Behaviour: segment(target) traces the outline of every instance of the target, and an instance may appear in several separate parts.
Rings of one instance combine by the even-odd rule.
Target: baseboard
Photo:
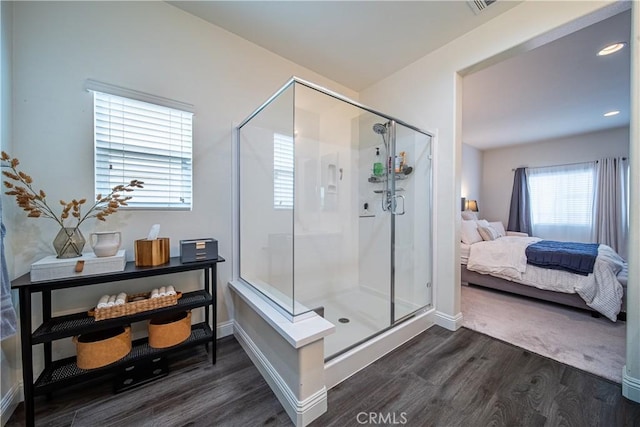
[[[1,425],[4,426],[7,422],[15,410],[22,399],[23,392],[22,389],[22,382],[20,381],[12,386],[6,394],[2,398],[0,405],[0,417]]]
[[[449,315],[439,311],[436,311],[435,315],[434,320],[436,324],[451,331],[455,331],[459,329],[462,325],[463,321],[463,316],[461,312],[454,316]]]
[[[622,381],[622,395],[626,398],[635,402],[640,402],[640,379],[634,377],[628,376],[626,366],[627,365],[623,366]]]
[[[327,411],[327,389],[325,387],[304,400],[299,400],[287,385],[284,380],[273,366],[268,359],[241,326],[233,322],[234,335],[272,390],[295,425],[299,427],[305,426]]]
[[[234,322],[233,320],[229,320],[225,322],[218,323],[216,329],[216,338],[219,339],[225,337],[230,336],[234,334]]]

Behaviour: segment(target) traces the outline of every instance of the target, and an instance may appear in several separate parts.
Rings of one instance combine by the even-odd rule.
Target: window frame
[[[193,209],[193,105],[103,83],[88,79],[85,86],[93,97],[94,152],[94,187],[96,194],[108,194],[115,185],[126,184],[132,179],[137,179],[145,182],[144,188],[137,191],[124,209],[139,210],[189,211]],[[113,115],[99,117],[99,102],[112,102],[115,109]],[[114,166],[118,168],[118,175],[122,175],[121,179],[114,179],[109,172]],[[104,167],[105,161],[113,162],[108,166]]]
[[[534,235],[544,238],[552,238],[556,240],[562,240],[589,241],[593,231],[594,211],[594,196],[596,185],[596,162],[579,163],[555,166],[527,168],[527,180],[531,211],[531,224]],[[545,205],[540,206],[541,200]]]

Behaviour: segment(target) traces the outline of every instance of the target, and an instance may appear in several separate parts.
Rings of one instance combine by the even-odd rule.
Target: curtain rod
[[[544,167],[552,167],[567,166],[580,164],[589,163],[591,162],[577,162],[573,163],[570,163],[554,165],[542,166],[536,166],[541,168]],[[627,160],[627,157],[622,157],[622,160]],[[510,170],[515,171],[516,171],[517,168],[513,168]],[[524,168],[530,168],[527,166],[522,166]],[[599,161],[600,160],[596,160],[595,163],[598,163]]]

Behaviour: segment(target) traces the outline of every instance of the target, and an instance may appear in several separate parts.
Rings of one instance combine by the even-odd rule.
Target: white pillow
[[[474,243],[480,242],[483,240],[481,235],[478,233],[476,221],[472,220],[462,220],[461,233],[461,241],[466,244],[470,245]]]
[[[464,210],[466,211],[462,211],[461,214],[463,220],[478,220],[478,217],[476,212],[468,210]]]
[[[506,236],[506,232],[503,224],[500,220],[495,222],[489,222],[489,226],[490,226],[498,233],[498,237],[502,237]]]
[[[477,225],[477,227],[489,227],[490,225],[488,221],[483,219],[482,220],[478,220],[476,221]]]
[[[479,226],[478,228],[478,232],[481,236],[484,241],[491,241],[496,239],[500,237],[498,233],[492,226],[484,227]]]

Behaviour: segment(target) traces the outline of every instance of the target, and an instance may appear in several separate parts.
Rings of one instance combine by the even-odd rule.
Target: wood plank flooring
[[[328,393],[328,412],[312,423],[313,427],[375,425],[441,426],[640,426],[640,405],[622,398],[620,385],[464,328],[454,332],[435,326],[332,389]],[[51,427],[66,426],[292,426],[291,422],[276,398],[235,339],[229,337],[219,340],[217,365],[211,365],[209,356],[201,346],[172,362],[169,376],[136,389],[116,395],[111,393],[111,385],[96,383],[77,389],[62,390],[50,401],[40,397],[36,402],[36,424]],[[6,425],[11,427],[24,425],[23,409],[21,404]]]

